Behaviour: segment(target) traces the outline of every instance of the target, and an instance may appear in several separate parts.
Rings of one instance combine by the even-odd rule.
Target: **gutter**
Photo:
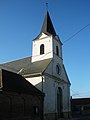
[[[24,77],[34,77],[41,76],[43,74],[41,73],[36,73],[32,74],[22,75]]]

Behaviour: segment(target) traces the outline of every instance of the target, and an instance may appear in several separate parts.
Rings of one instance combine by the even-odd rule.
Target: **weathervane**
[[[46,2],[46,8],[48,11],[48,2]]]

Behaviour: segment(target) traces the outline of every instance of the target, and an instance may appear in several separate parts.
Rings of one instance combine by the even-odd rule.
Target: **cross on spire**
[[[48,11],[48,2],[46,2],[46,8]]]

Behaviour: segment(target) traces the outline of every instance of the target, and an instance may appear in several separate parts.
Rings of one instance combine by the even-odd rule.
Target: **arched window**
[[[57,45],[56,48],[56,55],[59,56],[59,49]]]
[[[40,55],[43,54],[44,54],[44,44],[41,44],[40,47]]]
[[[56,73],[60,75],[61,71],[61,68],[59,64],[57,64],[56,67]]]

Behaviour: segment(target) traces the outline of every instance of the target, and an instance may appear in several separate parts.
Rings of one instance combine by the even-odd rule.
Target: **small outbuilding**
[[[71,100],[72,110],[72,116],[79,116],[86,115],[90,115],[90,98],[76,98]]]
[[[43,105],[44,97],[44,93],[43,93],[40,91],[23,77],[21,75],[8,71],[7,71],[3,69],[1,69],[0,72],[0,120],[5,119],[9,119],[10,117],[10,120],[13,118],[15,119],[13,120],[17,120],[19,118],[21,120],[23,119],[21,118],[30,118],[32,120],[37,120],[35,119],[42,120],[43,118]]]

